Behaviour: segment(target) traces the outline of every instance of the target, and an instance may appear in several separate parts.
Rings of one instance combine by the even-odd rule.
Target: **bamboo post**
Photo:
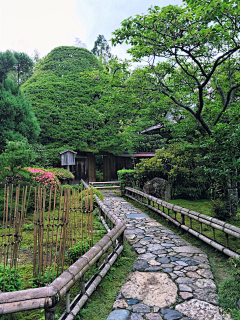
[[[81,190],[81,253],[82,251],[83,236],[83,197],[82,188]]]
[[[34,245],[33,262],[33,277],[36,278],[36,264],[37,248],[37,220],[36,216],[37,212],[37,190],[35,186],[34,190],[35,188],[35,202],[34,219]]]
[[[54,264],[53,269],[53,279],[54,277],[56,265],[57,251],[57,249],[59,234],[60,218],[61,209],[62,199],[62,195],[63,191],[61,188],[60,193],[60,200],[59,205],[58,216],[57,231],[56,241],[55,252]]]
[[[53,210],[52,223],[51,227],[52,226],[51,238],[50,251],[50,259],[49,257],[50,263],[48,271],[48,278],[47,282],[49,283],[50,272],[50,268],[52,264],[52,256],[53,240],[54,230],[55,222],[55,218],[56,202],[56,193],[57,189],[55,187],[54,194],[54,199]]]

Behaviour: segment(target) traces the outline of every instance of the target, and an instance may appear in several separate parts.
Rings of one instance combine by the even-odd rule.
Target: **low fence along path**
[[[218,306],[218,298],[216,285],[215,285],[207,256],[199,249],[195,247],[150,217],[121,198],[116,196],[112,193],[104,192],[104,204],[126,223],[125,237],[132,247],[139,255],[131,273],[117,295],[116,299],[113,306],[114,311],[110,313],[107,320],[175,320],[179,319],[190,320],[217,320],[228,319],[222,315],[221,310]]]

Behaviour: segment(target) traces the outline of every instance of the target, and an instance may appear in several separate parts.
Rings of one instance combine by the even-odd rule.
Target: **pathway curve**
[[[113,306],[114,311],[108,316],[107,320],[175,320],[179,319],[190,320],[222,320],[221,310],[217,305],[217,290],[206,254],[177,235],[123,199],[111,193],[104,192],[104,204],[109,208],[121,219],[126,221],[127,227],[125,231],[125,237],[132,247],[139,255],[131,273],[117,295],[115,302]]]

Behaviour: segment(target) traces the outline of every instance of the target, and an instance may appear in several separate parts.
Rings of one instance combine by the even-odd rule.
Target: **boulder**
[[[155,177],[155,178],[145,184],[143,188],[143,192],[158,198],[165,200],[169,200],[171,199],[172,191],[172,186],[167,180],[160,178]]]

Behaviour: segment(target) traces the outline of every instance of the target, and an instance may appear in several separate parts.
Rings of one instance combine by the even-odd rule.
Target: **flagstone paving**
[[[199,249],[193,246],[179,236],[121,198],[112,193],[104,192],[104,204],[115,213],[118,217],[126,222],[127,228],[125,231],[125,237],[132,247],[139,255],[137,260],[133,267],[132,272],[118,293],[113,306],[114,311],[110,313],[107,320],[176,320],[180,319],[185,320],[216,320],[231,319],[222,316],[221,310],[218,306],[218,300],[217,289],[215,284],[213,278],[207,255]]]

